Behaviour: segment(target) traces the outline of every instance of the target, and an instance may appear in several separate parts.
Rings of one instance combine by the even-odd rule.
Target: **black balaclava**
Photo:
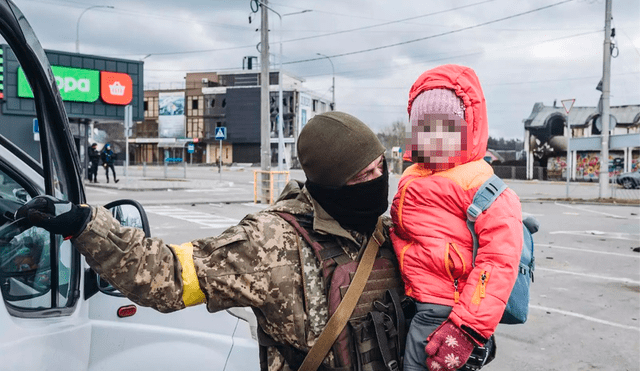
[[[388,206],[388,173],[385,163],[383,175],[373,180],[349,186],[346,185],[347,181],[385,153],[385,149],[376,136],[366,125],[356,118],[348,114],[340,112],[327,112],[313,117],[305,126],[299,135],[298,144],[298,157],[307,178],[306,187],[312,196],[335,220],[348,229],[354,229],[364,233],[371,232],[374,228],[378,217],[384,213]]]
[[[377,178],[372,180],[352,185],[347,185],[340,187],[324,186],[307,180],[305,185],[312,196],[329,214],[344,227],[348,229],[352,229],[362,233],[371,233],[375,227],[378,217],[384,213],[388,207],[388,174],[386,162],[383,158],[383,174]]]

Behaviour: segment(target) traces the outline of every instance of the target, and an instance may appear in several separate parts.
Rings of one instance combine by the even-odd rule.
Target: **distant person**
[[[391,236],[405,283],[406,293],[417,301],[417,312],[412,321],[407,337],[404,371],[428,370],[463,370],[478,369],[466,364],[475,348],[482,354],[482,365],[491,360],[496,351],[492,336],[501,318],[517,276],[523,241],[520,201],[510,188],[503,192],[487,210],[478,216],[475,226],[479,240],[479,246],[474,264],[472,236],[468,229],[466,211],[479,187],[494,174],[492,168],[483,158],[487,149],[488,127],[486,104],[479,80],[472,69],[455,65],[444,65],[427,71],[420,76],[410,90],[408,109],[412,135],[404,157],[415,163],[404,171],[390,212],[395,226]]]
[[[116,158],[116,154],[112,151],[109,143],[107,143],[101,154],[101,159],[103,163],[103,167],[105,168],[106,182],[109,183],[109,169],[111,169],[113,174],[114,182],[117,183],[120,181],[116,178],[115,168],[114,167],[114,162]]]
[[[93,143],[88,149],[88,153],[90,165],[89,169],[88,176],[90,182],[97,183],[97,177],[98,167],[100,160],[100,153],[97,149],[97,143]]]

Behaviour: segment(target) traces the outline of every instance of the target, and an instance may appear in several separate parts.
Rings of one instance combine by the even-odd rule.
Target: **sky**
[[[397,121],[408,122],[407,103],[409,89],[422,72],[443,64],[458,64],[473,68],[481,81],[487,102],[490,136],[521,139],[525,136],[523,120],[529,116],[536,101],[551,107],[565,99],[576,99],[575,106],[596,106],[601,94],[595,89],[603,74],[603,54],[606,0],[404,0],[400,1],[366,0],[349,1],[339,0],[269,0],[270,52],[278,56],[282,40],[283,70],[304,80],[304,88],[330,100],[333,75],[335,79],[336,109],[356,116],[377,132]],[[14,0],[30,22],[45,49],[74,52],[78,38],[81,53],[144,61],[144,83],[150,88],[179,86],[187,72],[241,70],[244,56],[258,56],[257,45],[260,41],[260,12],[253,13],[250,0]],[[615,30],[613,57],[611,64],[611,105],[640,104],[640,0],[612,0],[612,26]]]

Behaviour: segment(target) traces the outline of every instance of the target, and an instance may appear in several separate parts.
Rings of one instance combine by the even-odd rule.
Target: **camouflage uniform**
[[[93,209],[92,221],[74,241],[74,245],[85,257],[94,270],[133,301],[141,305],[153,307],[161,312],[170,312],[201,303],[206,303],[208,311],[213,312],[233,307],[252,307],[259,324],[274,340],[307,352],[316,341],[328,319],[327,304],[320,268],[311,248],[298,234],[290,224],[274,213],[279,211],[295,214],[312,214],[314,230],[336,236],[346,253],[354,259],[367,242],[366,236],[345,230],[322,209],[298,181],[291,181],[276,203],[265,211],[248,215],[238,224],[216,237],[195,240],[180,246],[168,245],[158,238],[145,238],[143,230],[120,226],[106,209],[99,207]],[[276,349],[271,347],[268,351],[269,370],[290,370],[288,366]],[[326,365],[333,366],[333,357],[330,353],[325,360]],[[390,221],[385,219],[387,238]]]

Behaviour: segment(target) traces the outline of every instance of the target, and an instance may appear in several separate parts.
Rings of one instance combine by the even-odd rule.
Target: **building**
[[[163,162],[167,158],[179,158],[184,153],[183,160],[192,163],[218,163],[222,154],[222,164],[241,163],[259,163],[261,139],[260,128],[260,72],[256,70],[242,70],[230,72],[187,73],[183,87],[177,89],[173,87],[151,89],[144,91],[144,121],[135,127],[136,162]],[[303,89],[303,79],[291,75],[283,71],[283,136],[285,161],[291,166],[297,166],[296,142],[299,132],[309,119],[316,114],[329,111],[331,102]],[[270,76],[271,140],[271,156],[273,165],[277,165],[279,138],[277,124],[279,88],[278,83],[279,71],[271,71]],[[226,127],[227,138],[221,141],[216,140],[216,128]],[[193,152],[184,150],[190,147]]]
[[[125,106],[132,105],[132,117],[134,121],[142,120],[143,116],[142,96],[143,92],[143,62],[136,61],[57,51],[46,50],[46,56],[49,61],[70,121],[70,127],[83,168],[87,169],[86,149],[92,141],[99,142],[99,150],[110,138],[104,135],[97,141],[93,128],[98,125],[112,126],[124,137],[123,126]],[[1,117],[0,134],[8,138],[36,160],[40,160],[39,128],[36,117],[35,104],[30,86],[13,52],[8,45],[0,45],[0,89]],[[124,152],[124,143],[114,143],[114,152]]]
[[[527,159],[527,179],[533,179],[534,166],[539,166],[546,169],[548,178],[553,179],[566,178],[567,158],[567,147],[569,143],[573,163],[571,177],[575,180],[598,180],[600,171],[601,129],[600,113],[597,107],[573,107],[568,116],[563,107],[546,106],[542,103],[535,103],[530,116],[524,120],[525,134],[525,152]],[[624,106],[611,106],[610,111],[609,176],[614,176],[622,172],[638,171],[638,163],[640,155],[640,105],[628,105]],[[571,127],[571,137],[568,139],[569,131],[567,127]]]

